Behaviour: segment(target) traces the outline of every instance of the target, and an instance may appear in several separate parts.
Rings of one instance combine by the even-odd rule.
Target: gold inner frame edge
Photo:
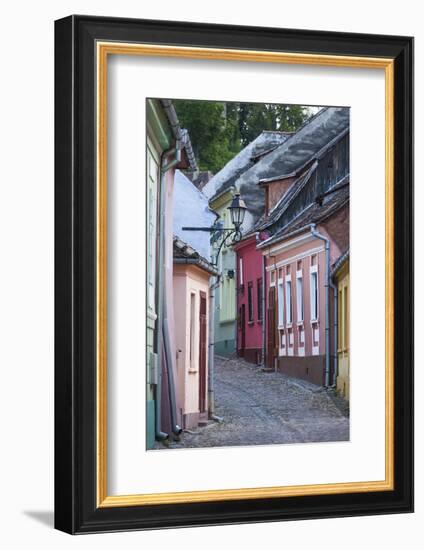
[[[96,439],[97,507],[138,506],[156,504],[166,504],[281,497],[385,491],[394,490],[394,193],[394,60],[390,58],[380,58],[226,49],[173,46],[131,43],[97,41],[96,46],[97,80],[96,98],[97,160],[96,185],[97,189],[96,222],[97,240],[96,269],[97,273],[96,310],[97,329],[96,346],[96,399]],[[108,496],[107,491],[107,65],[108,55],[130,55],[277,63],[324,66],[381,69],[385,71],[385,265],[385,322],[386,326],[385,349],[385,480],[339,483],[210,490]]]

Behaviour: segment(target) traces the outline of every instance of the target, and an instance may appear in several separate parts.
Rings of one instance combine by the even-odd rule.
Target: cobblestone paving
[[[207,425],[182,433],[181,440],[168,444],[172,448],[177,448],[294,443],[313,442],[344,441],[349,439],[349,427],[348,408],[343,400],[334,397],[326,391],[314,385],[273,372],[263,372],[261,368],[239,359],[227,359],[216,357],[215,366],[215,403],[216,415],[223,418],[221,424],[210,420]],[[164,448],[159,443],[157,448]]]

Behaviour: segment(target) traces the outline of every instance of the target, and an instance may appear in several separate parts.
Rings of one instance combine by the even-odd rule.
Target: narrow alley
[[[324,389],[306,382],[288,377],[280,373],[268,372],[239,358],[231,359],[216,357],[215,369],[215,403],[216,415],[223,418],[222,422],[209,421],[207,425],[186,431],[182,434],[181,441],[169,443],[171,448],[185,448],[298,443],[313,442],[344,441],[349,440],[349,420],[347,403],[343,399],[330,395]],[[158,442],[155,448],[164,448]]]

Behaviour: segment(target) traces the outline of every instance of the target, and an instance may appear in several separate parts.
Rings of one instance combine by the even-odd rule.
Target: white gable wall
[[[195,187],[193,183],[180,171],[176,170],[175,174],[174,193],[173,224],[173,229],[174,235],[179,237],[183,241],[191,246],[202,256],[210,261],[210,233],[201,231],[188,231],[182,230],[182,227],[188,226],[197,227],[211,227],[216,220],[216,216],[209,207],[207,197]]]

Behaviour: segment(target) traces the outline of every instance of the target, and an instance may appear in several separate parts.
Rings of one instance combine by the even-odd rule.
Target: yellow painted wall
[[[349,298],[349,263],[347,262],[338,275],[337,279],[338,295],[338,365],[337,388],[339,392],[345,399],[349,400],[349,354],[350,328],[349,317],[350,313]]]
[[[236,328],[236,254],[231,246],[223,245],[218,261],[218,268],[222,275],[219,287],[215,294],[215,352],[220,355],[227,355],[233,353],[236,348],[235,340]],[[231,188],[228,191],[210,203],[210,207],[222,218],[223,227],[228,228],[232,227],[231,217],[228,208],[230,206],[233,196],[233,192]],[[213,246],[213,254],[216,254],[221,238]],[[229,270],[233,271],[235,278],[229,278],[228,274]]]

